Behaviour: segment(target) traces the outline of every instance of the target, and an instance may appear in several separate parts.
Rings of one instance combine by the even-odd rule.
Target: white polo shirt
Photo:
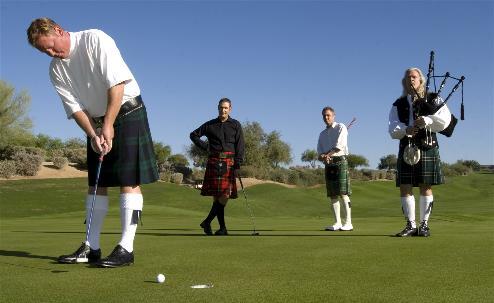
[[[318,141],[317,150],[318,154],[326,153],[330,150],[336,147],[340,150],[332,156],[339,156],[348,155],[347,137],[348,135],[347,127],[342,123],[333,122],[333,124],[329,127],[328,127],[320,133]]]
[[[108,89],[120,83],[125,82],[124,93],[122,103],[140,94],[140,89],[130,70],[124,61],[113,39],[102,31],[93,29],[79,32],[70,32],[70,53],[67,59],[52,58],[49,70],[50,79],[61,99],[69,120],[75,112],[86,110],[92,118],[106,115],[108,99]]]

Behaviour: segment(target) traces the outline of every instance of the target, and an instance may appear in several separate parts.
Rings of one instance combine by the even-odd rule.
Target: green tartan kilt
[[[159,179],[157,164],[145,106],[142,107],[126,115],[116,118],[114,125],[114,136],[112,149],[108,154],[104,156],[99,179],[98,186],[105,187],[111,187],[134,186],[155,182]],[[88,181],[89,186],[95,186],[95,181],[99,155],[91,149],[89,137],[87,143]]]
[[[396,186],[398,187],[402,184],[408,185],[410,184],[417,188],[420,184],[435,185],[444,183],[443,175],[442,175],[439,151],[439,147],[435,147],[427,150],[420,148],[421,157],[418,163],[412,166],[404,162],[403,156],[404,148],[400,148],[399,155],[398,153],[397,167]]]
[[[350,196],[351,192],[350,179],[348,173],[348,164],[347,160],[338,161],[340,162],[325,165],[325,178],[326,182],[327,196],[329,197],[333,196],[346,195]]]

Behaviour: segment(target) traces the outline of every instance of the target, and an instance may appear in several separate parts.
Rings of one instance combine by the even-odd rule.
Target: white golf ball
[[[159,283],[164,283],[166,278],[165,277],[163,274],[158,274],[156,278],[156,281]]]

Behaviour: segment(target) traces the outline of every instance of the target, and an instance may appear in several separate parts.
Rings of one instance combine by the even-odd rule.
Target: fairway
[[[1,302],[491,302],[494,295],[493,221],[494,217],[494,174],[475,174],[471,176],[448,178],[447,184],[434,188],[435,203],[430,223],[431,238],[397,238],[392,236],[404,227],[397,190],[391,181],[353,182],[353,232],[327,232],[322,229],[331,223],[331,214],[324,187],[291,189],[271,184],[257,185],[246,189],[260,236],[251,236],[252,227],[242,194],[237,200],[231,200],[226,210],[227,225],[231,235],[226,237],[206,237],[198,225],[210,208],[210,198],[201,197],[196,189],[171,184],[159,183],[144,186],[143,225],[138,228],[135,244],[135,265],[113,269],[92,268],[87,265],[62,265],[55,262],[57,255],[74,251],[85,238],[84,211],[85,179],[61,179],[0,181],[0,284]],[[110,207],[101,238],[103,255],[107,255],[121,238],[117,193],[114,189],[110,194]],[[154,280],[159,273],[166,275],[166,283],[158,284]],[[210,289],[191,289],[196,284],[213,284]],[[214,220],[213,229],[218,227]]]

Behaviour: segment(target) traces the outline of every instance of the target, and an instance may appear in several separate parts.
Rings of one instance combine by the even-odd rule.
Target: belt
[[[235,154],[232,152],[213,152],[209,154],[209,157],[222,158],[234,158]]]
[[[331,163],[339,163],[337,162],[345,161],[347,159],[346,156],[335,156],[331,157]]]
[[[123,117],[140,108],[144,106],[143,100],[142,99],[140,95],[137,96],[128,100],[124,103],[121,106],[118,114],[117,115],[116,119]],[[102,117],[94,117],[93,120],[97,125],[102,124],[105,116],[100,116]]]

